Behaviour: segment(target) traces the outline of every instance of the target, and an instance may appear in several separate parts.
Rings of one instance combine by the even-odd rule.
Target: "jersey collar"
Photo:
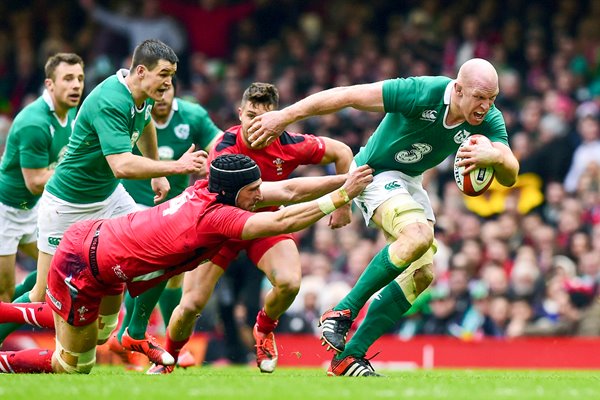
[[[43,100],[45,101],[49,108],[51,112],[55,112],[55,108],[51,97],[50,94],[47,89],[44,89],[42,95]]]
[[[126,78],[129,74],[129,70],[122,68],[117,71],[116,74],[118,80],[127,90],[131,95],[131,91],[127,85],[125,81],[125,76]]]
[[[456,80],[451,80],[448,84],[445,90],[444,95],[444,103],[446,107],[443,118],[443,126],[447,129],[452,129],[457,127],[463,123],[464,122],[460,122],[456,124],[451,126],[446,124],[446,122],[450,108],[450,106],[451,94],[455,84]]]
[[[44,89],[41,97],[47,105],[50,111],[54,116],[58,122],[62,127],[66,127],[67,124],[69,119],[68,116],[68,112],[64,120],[61,120],[58,116],[55,111],[55,107],[52,99],[48,90]]]
[[[129,70],[124,68],[117,70],[116,75],[118,80],[126,89],[129,93],[133,96],[131,91],[127,85],[125,81],[125,79],[129,74]],[[144,111],[147,103],[145,100],[141,108],[139,108],[135,107],[136,111],[136,112],[140,113],[140,112]]]
[[[456,81],[457,80],[451,80],[448,84],[445,90],[444,95],[444,104],[448,105],[450,104],[451,94],[453,88]]]
[[[178,105],[177,98],[173,98],[170,114],[169,115],[165,122],[161,124],[155,121],[153,117],[153,121],[154,123],[156,128],[161,129],[163,129],[167,127],[171,121],[174,114],[174,113],[178,111]]]

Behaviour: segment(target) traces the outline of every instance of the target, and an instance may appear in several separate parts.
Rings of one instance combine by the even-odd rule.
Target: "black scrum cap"
[[[255,162],[247,156],[240,154],[225,154],[217,157],[211,162],[209,176],[209,183],[208,188],[210,192],[218,194],[217,201],[230,205],[235,206],[237,197],[240,190],[245,186],[257,180],[261,177],[260,170]]]

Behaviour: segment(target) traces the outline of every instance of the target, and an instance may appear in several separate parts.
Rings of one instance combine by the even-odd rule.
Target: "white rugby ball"
[[[484,193],[488,189],[492,182],[494,177],[494,171],[493,167],[478,168],[472,171],[468,175],[463,175],[464,166],[457,166],[457,164],[461,159],[456,155],[454,163],[454,177],[457,185],[463,194],[470,196],[478,196]],[[491,143],[488,138],[482,135],[476,134],[469,137],[460,145],[459,150],[463,147],[471,143],[471,141],[486,140]]]

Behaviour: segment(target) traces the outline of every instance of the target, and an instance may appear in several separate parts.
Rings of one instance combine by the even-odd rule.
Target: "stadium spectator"
[[[212,160],[209,180],[198,181],[177,198],[155,207],[118,218],[82,221],[74,224],[67,231],[57,250],[48,278],[48,303],[0,303],[2,319],[19,318],[24,322],[33,321],[47,327],[56,326],[56,347],[54,351],[37,349],[14,352],[0,352],[0,371],[7,373],[41,373],[46,372],[89,373],[95,364],[97,344],[105,343],[115,327],[125,285],[133,297],[171,277],[197,267],[201,261],[209,259],[230,239],[249,240],[303,229],[348,203],[372,181],[372,170],[366,165],[349,174],[292,181],[263,183],[258,165],[247,156],[227,153]],[[174,365],[175,358],[158,346],[147,346],[143,349],[152,361],[165,365]],[[297,199],[315,198],[324,195],[317,200],[271,212],[254,213],[250,211],[262,204],[285,204]],[[20,312],[24,307],[29,313]]]
[[[229,4],[220,0],[200,0],[195,4],[191,4],[178,0],[161,1],[160,7],[164,13],[174,16],[184,24],[188,33],[191,53],[201,53],[210,58],[225,58],[228,54],[231,47],[230,41],[232,30],[236,23],[251,15],[257,9],[253,1],[246,1],[239,4]]]
[[[180,54],[186,52],[186,39],[185,34],[175,19],[161,14],[160,9],[160,0],[146,0],[141,3],[141,10],[130,10],[133,12],[131,16],[123,15],[120,13],[112,12],[97,4],[95,0],[79,0],[80,5],[91,17],[96,22],[106,27],[119,33],[128,40],[130,52],[133,53],[137,45],[145,40],[152,39],[156,39],[163,42],[173,49],[176,54]]]

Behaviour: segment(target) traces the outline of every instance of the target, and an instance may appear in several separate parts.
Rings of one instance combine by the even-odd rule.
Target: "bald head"
[[[496,71],[492,64],[486,60],[479,58],[474,58],[467,61],[460,67],[457,78],[457,82],[461,85],[469,87],[473,87],[473,86],[489,90],[493,90],[498,88],[498,76]]]

